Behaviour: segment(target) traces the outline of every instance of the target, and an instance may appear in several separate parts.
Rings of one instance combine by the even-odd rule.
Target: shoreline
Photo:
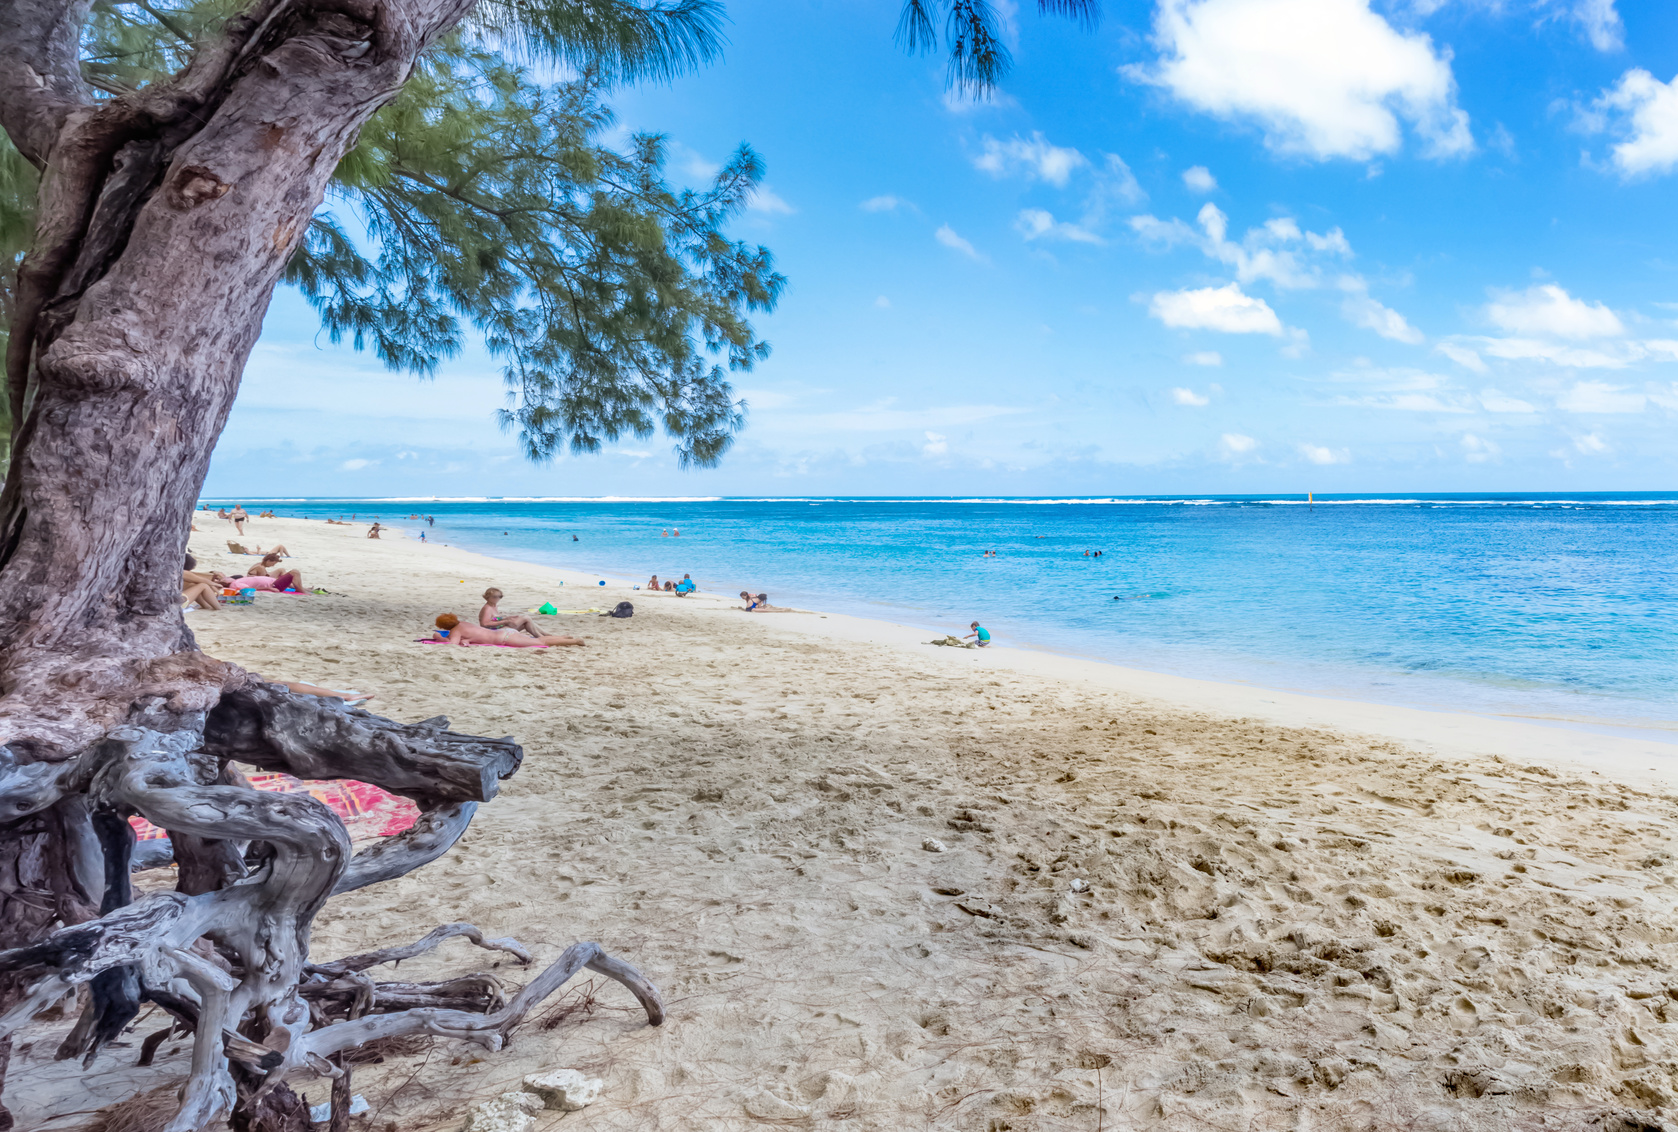
[[[1039,645],[1002,645],[983,650],[936,649],[956,655],[983,656],[989,664],[1026,675],[1076,681],[1162,703],[1237,718],[1260,718],[1288,727],[1331,727],[1395,740],[1453,755],[1534,758],[1587,771],[1608,772],[1643,785],[1678,776],[1678,730],[1575,719],[1515,716],[1393,704],[1149,670]],[[791,631],[926,652],[928,635],[950,630],[817,609],[788,616]],[[615,600],[634,600],[637,583],[619,573],[594,573],[447,544],[435,544],[511,568],[551,571],[555,576],[590,584],[601,579],[628,592]],[[683,601],[697,604],[698,599],[730,606],[736,599],[698,592]],[[825,634],[800,623],[804,615],[834,622]]]

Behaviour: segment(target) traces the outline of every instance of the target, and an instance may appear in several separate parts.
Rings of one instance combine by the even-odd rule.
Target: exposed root
[[[84,831],[79,888],[104,914],[0,954],[0,977],[20,985],[23,998],[0,1018],[0,1040],[83,984],[89,986],[88,1006],[60,1054],[91,1059],[132,1020],[144,1000],[160,1005],[174,1021],[145,1039],[142,1064],[175,1032],[192,1033],[192,1070],[160,1130],[192,1132],[232,1115],[236,1127],[257,1130],[298,1127],[300,1104],[285,1081],[322,1075],[341,1082],[349,1066],[446,1037],[495,1050],[541,1003],[586,967],[633,992],[654,1026],[664,1019],[659,993],[639,972],[591,943],[577,943],[515,993],[485,974],[431,982],[376,982],[367,970],[424,954],[456,936],[527,965],[531,955],[512,939],[488,939],[472,924],[447,924],[412,943],[311,965],[307,957],[311,921],[331,894],[409,871],[447,850],[523,755],[516,744],[449,733],[442,719],[409,727],[254,682],[223,698],[204,733],[121,728],[67,764],[0,762],[0,823],[17,813],[32,821],[50,813]],[[309,778],[359,778],[417,799],[426,811],[412,836],[393,838],[352,859],[345,827],[328,808],[307,795],[258,792],[228,771],[231,758]],[[134,844],[125,818],[135,812],[168,831],[178,853],[186,846],[197,866],[180,890],[132,900],[128,879]],[[106,1119],[108,1130],[146,1127],[158,1108],[151,1096]],[[580,1007],[571,1005],[543,1020],[546,1029]],[[593,1005],[593,982],[578,1003]]]

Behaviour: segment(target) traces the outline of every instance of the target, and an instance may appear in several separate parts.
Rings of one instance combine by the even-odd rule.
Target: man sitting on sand
[[[439,632],[434,634],[435,638],[454,645],[483,644],[522,648],[556,646],[581,646],[586,644],[582,639],[559,635],[528,636],[512,629],[491,629],[465,623],[452,613],[446,613],[437,617],[435,623]]]
[[[483,595],[485,602],[480,611],[478,623],[481,627],[494,630],[505,628],[517,630],[533,637],[539,637],[543,635],[532,618],[525,614],[499,615],[498,603],[504,596],[503,592],[496,588],[492,588],[485,591]]]

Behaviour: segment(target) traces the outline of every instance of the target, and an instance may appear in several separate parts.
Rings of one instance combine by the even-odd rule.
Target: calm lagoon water
[[[378,518],[399,524],[414,510],[437,518],[428,537],[479,551],[639,581],[688,573],[708,592],[767,591],[775,602],[957,631],[980,618],[1002,644],[1042,648],[1158,671],[1366,700],[1667,730],[1678,736],[1678,492],[1613,495],[1341,497],[1232,497],[1108,499],[550,499],[242,500],[251,511],[271,506],[285,516]]]

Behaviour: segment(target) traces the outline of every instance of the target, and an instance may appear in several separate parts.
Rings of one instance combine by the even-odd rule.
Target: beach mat
[[[344,822],[352,841],[391,836],[409,829],[417,820],[420,811],[413,801],[392,794],[374,785],[354,780],[300,780],[284,773],[261,773],[248,775],[248,782],[254,789],[279,793],[308,793],[334,811]],[[167,832],[136,815],[129,820],[141,842],[168,838]]]

